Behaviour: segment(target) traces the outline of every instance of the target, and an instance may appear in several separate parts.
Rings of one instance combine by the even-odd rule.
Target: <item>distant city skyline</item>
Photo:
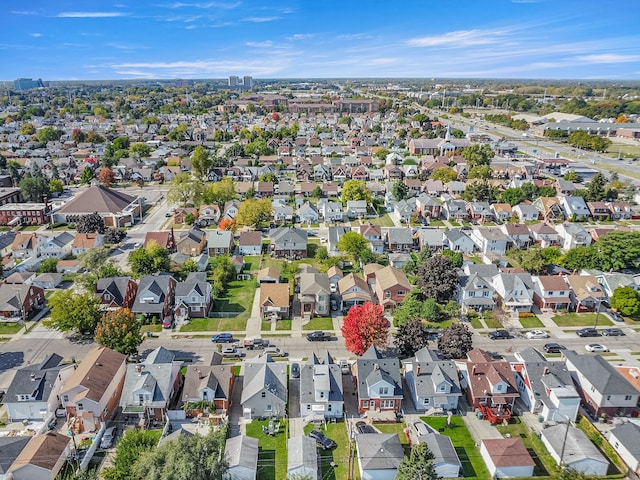
[[[3,2],[0,11],[4,20],[0,36],[0,81],[11,81],[20,77],[54,80],[85,80],[227,78],[231,76],[265,78],[467,78],[640,80],[640,9],[636,0],[619,0],[613,7],[591,0],[578,2],[573,0],[460,0],[454,4],[422,0],[351,2],[328,0],[322,2],[282,1],[262,2],[238,0],[145,0],[114,2],[99,0],[92,2],[35,0],[29,3]]]

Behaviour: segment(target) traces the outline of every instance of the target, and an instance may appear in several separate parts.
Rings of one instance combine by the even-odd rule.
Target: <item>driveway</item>
[[[354,379],[353,375],[349,374],[347,375],[342,375],[343,388],[344,408],[347,418],[359,418],[360,416],[358,406],[358,399],[355,386],[353,381]]]

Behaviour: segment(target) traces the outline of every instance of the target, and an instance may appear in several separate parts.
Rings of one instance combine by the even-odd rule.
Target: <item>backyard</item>
[[[337,447],[331,450],[319,450],[320,455],[319,459],[322,473],[322,479],[331,480],[347,480],[350,478],[348,474],[349,456],[349,439],[346,426],[344,422],[340,421],[336,423],[327,423],[326,428],[322,427],[319,429],[328,437],[336,442]],[[305,435],[315,428],[311,423],[304,427]],[[358,479],[357,466],[354,471]],[[333,462],[335,466],[330,465]]]
[[[590,327],[595,325],[596,317],[598,317],[597,326],[609,326],[613,324],[607,317],[602,314],[598,315],[595,313],[566,313],[555,315],[552,319],[559,327]]]
[[[421,417],[422,420],[433,428],[450,437],[456,451],[463,467],[463,476],[466,478],[473,478],[479,480],[485,480],[490,478],[489,472],[471,435],[464,424],[462,418],[455,416],[451,418],[451,425],[447,428],[447,417]]]
[[[553,474],[557,469],[557,464],[540,439],[533,433],[529,429],[525,424],[521,423],[519,418],[514,417],[509,425],[496,427],[501,434],[505,435],[509,435],[513,438],[519,438],[525,446],[535,463],[534,472],[534,476],[545,476]]]
[[[262,421],[254,420],[246,426],[246,434],[251,437],[257,438],[259,443],[257,480],[272,480],[283,479],[287,477],[287,444],[286,421],[280,420],[281,427],[278,433],[274,435],[269,435],[264,433],[262,427],[267,427],[270,421]]]

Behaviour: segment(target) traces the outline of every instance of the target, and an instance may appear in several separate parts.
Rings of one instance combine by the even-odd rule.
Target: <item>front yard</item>
[[[274,435],[265,434],[262,429],[263,425],[267,428],[269,421],[262,421],[254,420],[246,426],[246,434],[259,440],[257,480],[277,480],[287,478],[287,445],[286,420],[279,420],[281,425],[279,432]]]
[[[532,314],[531,316],[519,317],[519,321],[522,327],[526,329],[541,328],[545,326],[539,319],[536,315]]]
[[[320,330],[333,330],[333,322],[331,317],[314,317],[307,323],[302,326],[303,330],[309,330],[313,331]]]
[[[390,217],[388,213],[376,218],[370,218],[362,221],[364,222],[368,222],[374,225],[375,225],[383,227],[394,227],[395,225],[393,221]]]
[[[552,317],[552,319],[559,327],[589,327],[594,326],[597,314],[595,313],[565,313],[563,314],[558,314]],[[612,322],[604,315],[600,314],[598,317],[598,326],[611,326]]]
[[[0,325],[0,335],[4,334],[5,335],[10,335],[18,333],[18,332],[24,328],[23,325],[21,325],[17,323],[1,322]]]
[[[248,315],[244,315],[227,318],[200,318],[192,319],[189,324],[181,326],[180,331],[183,332],[209,332],[232,331],[242,331],[246,329]]]
[[[420,417],[423,421],[443,434],[450,437],[463,467],[463,476],[466,478],[471,478],[479,480],[485,480],[490,478],[490,474],[470,433],[464,424],[462,418],[455,416],[451,420],[451,426],[447,428],[447,417]]]

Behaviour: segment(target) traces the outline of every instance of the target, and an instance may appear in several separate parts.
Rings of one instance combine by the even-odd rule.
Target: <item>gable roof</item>
[[[253,471],[257,471],[258,453],[259,449],[258,444],[258,439],[244,435],[239,435],[227,439],[225,447],[225,456],[228,462],[229,469],[233,469],[235,467],[243,467]]]
[[[403,287],[408,293],[411,289],[411,285],[403,271],[391,266],[387,266],[375,272],[375,280],[383,291],[395,286]]]
[[[43,469],[51,471],[56,474],[59,473],[53,471],[61,457],[69,446],[70,438],[66,435],[50,431],[32,438],[18,456],[9,470],[10,472],[15,471],[24,466],[29,464],[37,466]]]
[[[535,466],[535,463],[519,438],[504,438],[502,439],[486,439],[482,440],[487,452],[491,458],[493,464],[497,467],[528,466]]]
[[[110,294],[115,304],[122,306],[124,302],[124,299],[129,283],[132,279],[126,276],[119,277],[99,278],[96,285],[96,295],[101,296],[106,292]]]
[[[33,401],[47,401],[57,379],[58,372],[66,366],[60,364],[63,359],[59,354],[51,353],[41,364],[30,365],[17,370],[6,392],[4,400],[5,403],[12,403],[16,402],[19,395],[29,395],[33,397]]]
[[[289,307],[290,301],[289,293],[290,289],[288,283],[275,283],[271,284],[267,283],[262,283],[260,286],[260,305],[262,306],[269,302],[274,306]]]
[[[0,456],[0,475],[6,474],[17,458],[29,442],[34,437],[24,436],[16,436],[12,437],[6,436],[2,436],[0,439],[0,452],[3,452]]]
[[[276,363],[267,353],[249,361],[245,361],[245,369],[244,382],[241,400],[242,405],[263,390],[268,390],[285,404],[287,401],[287,387],[286,366],[282,363]]]
[[[87,389],[86,397],[95,402],[99,402],[115,377],[118,371],[125,362],[126,356],[113,350],[103,347],[96,347],[88,352],[83,360],[67,381],[62,390],[64,392],[76,386],[82,386]]]
[[[382,470],[397,469],[399,465],[404,458],[404,450],[400,442],[397,434],[391,434],[371,433],[369,434],[357,434],[355,437],[358,454],[362,470]]]
[[[111,189],[103,185],[96,185],[90,187],[86,190],[70,201],[64,204],[57,212],[61,214],[69,214],[95,212],[102,214],[108,213],[113,214],[120,212],[126,207],[136,200],[136,197],[123,193],[123,192]]]
[[[599,392],[604,395],[640,395],[640,392],[633,387],[613,366],[600,355],[581,355],[571,350],[565,350],[562,354],[570,364],[572,364],[568,366],[571,371],[571,365],[582,375],[586,378],[593,387]]]

